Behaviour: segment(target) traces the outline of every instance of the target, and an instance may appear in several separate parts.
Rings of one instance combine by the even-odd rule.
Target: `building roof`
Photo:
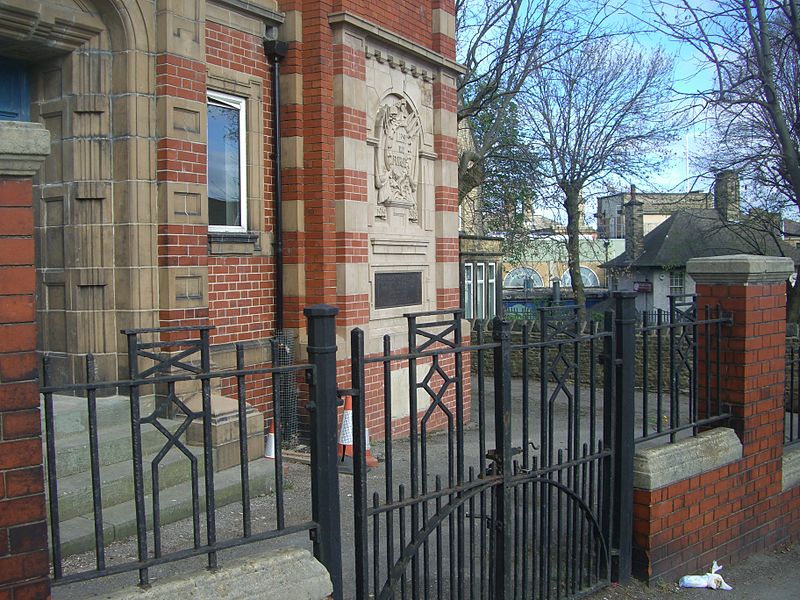
[[[637,257],[631,257],[627,252],[604,264],[604,268],[658,268],[683,267],[690,258],[717,256],[742,253],[772,256],[787,256],[800,264],[800,250],[778,239],[777,234],[773,236],[762,226],[754,226],[753,221],[724,222],[715,209],[680,211],[672,215],[643,238],[643,252]]]

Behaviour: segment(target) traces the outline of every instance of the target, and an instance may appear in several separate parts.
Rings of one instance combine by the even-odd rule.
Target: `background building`
[[[800,255],[796,247],[783,241],[778,221],[773,222],[759,214],[743,216],[740,211],[739,182],[734,172],[725,171],[717,174],[712,208],[694,208],[690,205],[675,211],[648,233],[645,226],[645,204],[638,193],[624,205],[625,221],[625,252],[604,265],[612,282],[612,289],[637,291],[636,306],[638,311],[669,310],[670,297],[695,293],[695,283],[685,271],[686,262],[692,258],[710,257],[744,253],[771,256],[787,256],[798,262]]]
[[[695,210],[713,208],[713,195],[705,192],[667,193],[644,193],[633,190],[634,197],[642,203],[642,214],[644,234],[648,233],[674,213],[680,210]],[[624,205],[632,199],[632,192],[621,192],[610,195],[598,197],[597,215],[597,236],[603,238],[624,238],[626,234]]]

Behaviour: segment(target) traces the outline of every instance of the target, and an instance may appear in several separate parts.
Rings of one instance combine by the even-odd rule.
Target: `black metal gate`
[[[355,560],[357,598],[570,598],[607,585],[611,576],[613,554],[623,580],[630,571],[630,531],[620,532],[613,514],[630,514],[630,500],[614,491],[627,482],[614,481],[616,445],[626,445],[632,457],[633,439],[613,441],[618,419],[632,418],[614,407],[624,405],[620,380],[624,375],[615,342],[620,333],[632,335],[635,321],[626,324],[625,314],[632,311],[632,299],[620,295],[615,318],[608,312],[601,327],[594,322],[580,328],[575,308],[541,309],[537,324],[512,333],[509,323],[494,319],[489,342],[478,327],[467,345],[461,338],[461,311],[440,311],[408,315],[408,347],[393,352],[389,335],[383,339],[383,353],[365,355],[365,336],[358,328],[352,332],[352,388],[355,437],[354,444]],[[379,402],[385,430],[385,464],[367,477],[364,429]],[[376,394],[382,396],[365,406],[364,399]]]

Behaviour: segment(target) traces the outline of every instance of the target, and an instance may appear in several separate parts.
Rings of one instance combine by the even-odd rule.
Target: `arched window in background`
[[[583,266],[580,267],[582,282],[583,280],[584,287],[599,287],[599,279],[595,273],[590,268]],[[563,287],[571,287],[572,285],[571,277],[568,269],[561,277],[561,283]]]
[[[519,288],[528,289],[538,287],[544,287],[543,281],[540,275],[534,269],[527,267],[518,267],[509,272],[506,276],[503,284],[505,288]]]

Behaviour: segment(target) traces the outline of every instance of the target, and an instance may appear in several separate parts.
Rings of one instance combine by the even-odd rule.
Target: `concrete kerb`
[[[322,600],[332,595],[332,585],[327,571],[306,549],[290,548],[268,552],[225,564],[218,570],[188,573],[155,581],[149,589],[143,589],[133,586],[104,597],[110,600],[171,600],[179,598],[191,598],[195,600],[238,600],[242,599],[255,600]]]

